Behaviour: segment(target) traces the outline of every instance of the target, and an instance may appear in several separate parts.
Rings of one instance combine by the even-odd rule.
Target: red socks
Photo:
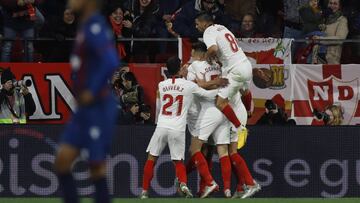
[[[212,177],[209,171],[208,165],[202,153],[200,152],[198,152],[194,154],[191,159],[195,161],[194,162],[201,177],[208,186],[212,185],[213,178]]]
[[[240,182],[242,178],[246,185],[254,185],[254,181],[246,164],[246,163],[242,157],[237,153],[235,153],[230,156],[232,164],[236,170],[237,175],[239,183]]]
[[[147,160],[144,167],[143,182],[143,190],[148,190],[150,185],[150,183],[153,177],[153,170],[155,162],[151,160]]]
[[[236,128],[240,127],[241,124],[232,108],[228,103],[222,110],[222,112],[225,116]]]
[[[241,97],[243,103],[247,111],[250,111],[251,109],[252,98],[252,94],[249,90],[248,94],[245,95]]]
[[[221,171],[222,175],[224,190],[225,191],[226,189],[230,189],[231,181],[231,164],[229,156],[225,156],[220,158]]]
[[[178,179],[180,183],[183,183],[187,184],[187,180],[186,169],[184,163],[181,161],[174,161],[175,164],[176,176]]]
[[[194,170],[196,169],[196,168],[193,157],[192,156],[188,162],[187,161],[186,168],[186,173],[189,174]]]

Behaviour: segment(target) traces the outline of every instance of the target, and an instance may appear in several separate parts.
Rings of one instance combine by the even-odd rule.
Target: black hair
[[[176,75],[179,72],[181,64],[181,60],[176,56],[172,56],[174,57],[170,57],[167,61],[166,64],[168,71],[169,75],[172,76]]]
[[[199,52],[206,53],[207,51],[207,47],[205,43],[200,41],[192,44],[192,49],[197,52]]]
[[[213,19],[212,15],[211,15],[207,12],[202,12],[200,13],[196,16],[196,18],[197,20],[202,21],[214,23],[214,19]]]
[[[131,81],[133,86],[138,84],[137,80],[134,74],[135,73],[130,72],[126,72],[122,74],[122,79],[124,80]]]

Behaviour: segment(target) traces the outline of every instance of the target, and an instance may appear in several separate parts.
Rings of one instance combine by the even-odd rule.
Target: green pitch
[[[162,198],[158,198],[142,200],[133,198],[133,199],[118,198],[113,200],[113,203],[157,203],[161,202],[172,203],[360,203],[360,198],[352,198],[330,199],[323,199],[317,198],[313,199],[307,198],[258,198],[242,200],[238,199],[223,199],[219,198],[213,199],[198,199],[196,198],[192,199],[188,199],[172,198],[168,199]],[[51,198],[0,198],[0,203],[62,203],[61,199]],[[83,199],[82,203],[92,203],[93,201],[89,199]]]

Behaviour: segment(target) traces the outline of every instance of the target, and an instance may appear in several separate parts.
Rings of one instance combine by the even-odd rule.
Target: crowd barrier
[[[360,197],[360,127],[250,127],[250,134],[245,148],[240,151],[248,164],[253,176],[262,185],[262,189],[256,197]],[[0,126],[0,197],[52,197],[59,196],[59,183],[54,172],[53,167],[58,140],[64,126],[60,125],[34,125],[20,126]],[[154,126],[118,126],[114,138],[111,153],[108,158],[108,175],[111,194],[116,197],[136,197],[141,193],[142,173],[146,157],[145,150],[154,130]],[[169,151],[166,149],[159,159],[155,167],[155,173],[150,192],[152,197],[175,197],[174,176],[174,167],[170,160]],[[94,190],[89,181],[89,174],[83,159],[79,159],[74,166],[73,172],[79,188],[79,193],[83,196],[91,195]],[[213,173],[217,182],[221,185],[220,172],[217,155],[214,159]],[[194,173],[189,176],[189,185],[193,191],[197,191],[198,176]],[[232,180],[233,189],[235,181],[234,176]],[[222,196],[220,192],[215,196]]]

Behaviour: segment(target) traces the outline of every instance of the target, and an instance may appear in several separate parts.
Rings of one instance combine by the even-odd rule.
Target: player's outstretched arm
[[[197,78],[196,81],[199,87],[200,87],[206,90],[212,90],[216,89],[220,87],[224,87],[228,85],[229,84],[228,79],[224,78],[217,78],[213,80],[209,81],[207,81]]]
[[[195,94],[195,95],[200,97],[207,98],[211,99],[216,97],[217,93],[217,91],[209,91],[202,88],[195,84],[194,85],[193,90],[193,94]]]

